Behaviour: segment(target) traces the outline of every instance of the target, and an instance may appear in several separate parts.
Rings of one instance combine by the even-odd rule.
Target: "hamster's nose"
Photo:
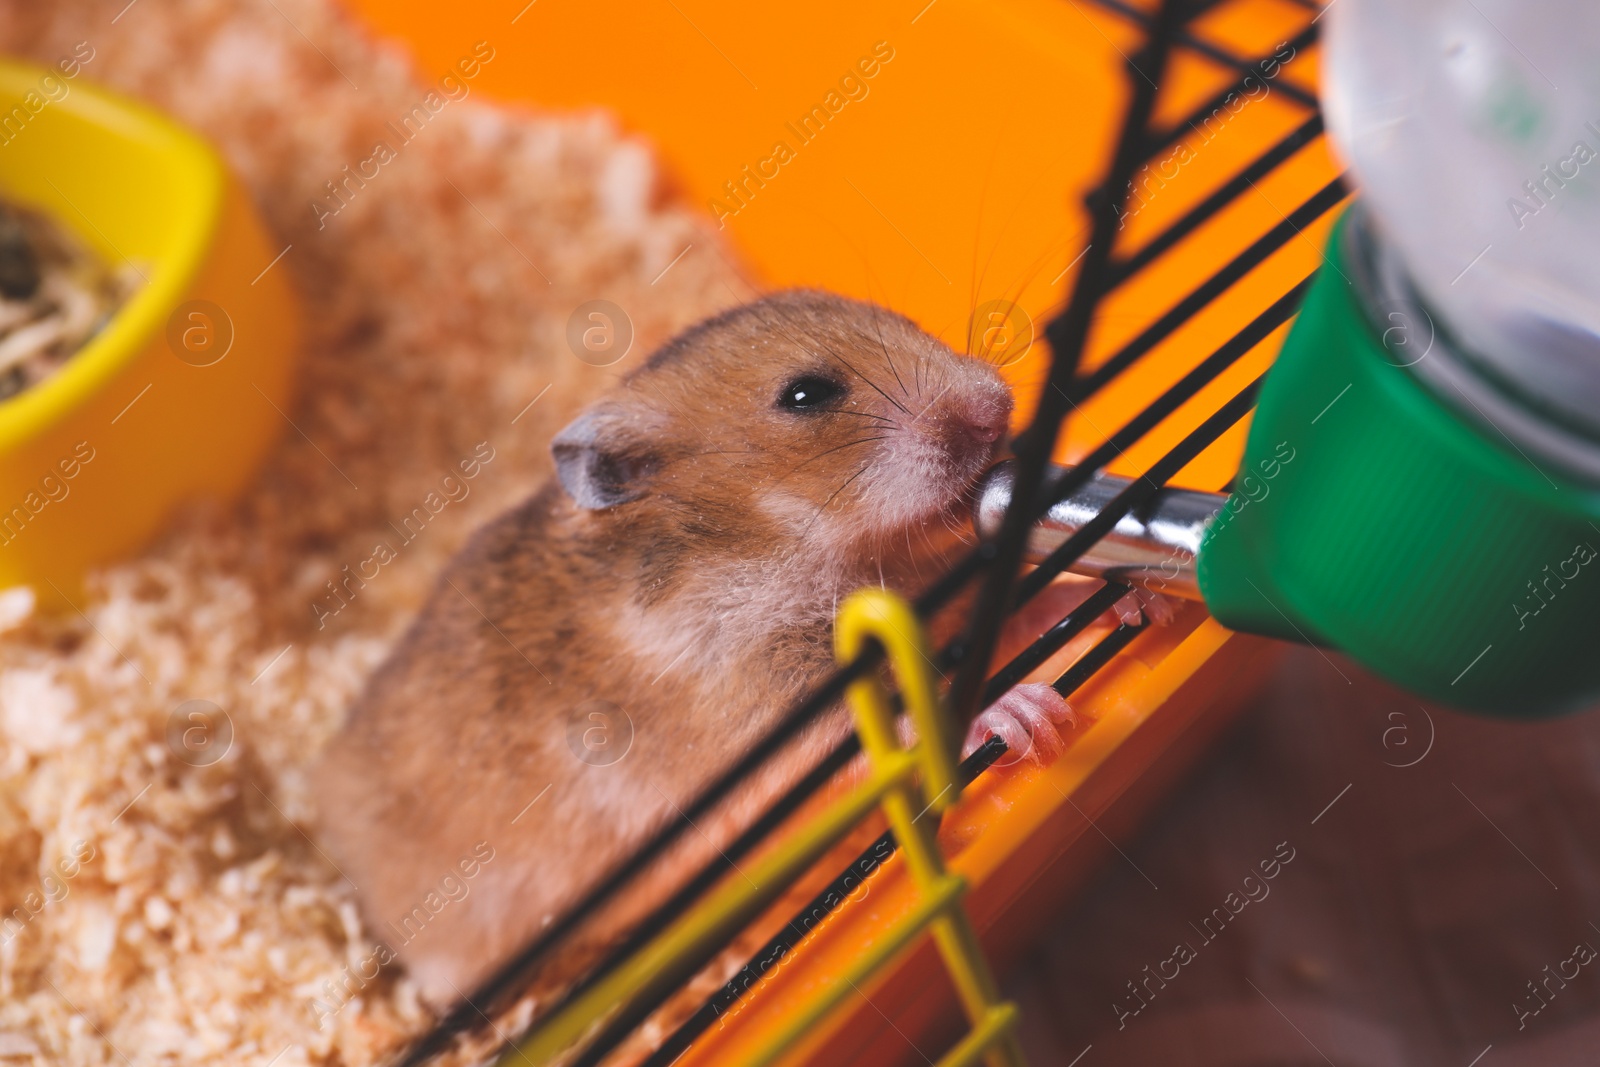
[[[1010,404],[975,397],[972,402],[962,405],[952,412],[952,421],[956,423],[964,434],[982,445],[991,445],[1005,434],[1009,425]]]
[[[984,422],[968,422],[965,428],[970,435],[982,443],[991,443],[998,439],[1005,432],[1005,424],[993,421]]]

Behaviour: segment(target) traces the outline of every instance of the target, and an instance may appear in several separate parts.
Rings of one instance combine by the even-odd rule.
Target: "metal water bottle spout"
[[[1070,567],[1073,572],[1141,586],[1157,592],[1192,600],[1201,600],[1197,582],[1197,558],[1206,527],[1228,500],[1225,494],[1178,489],[1163,489],[1145,506],[1125,515],[1114,528]],[[1038,564],[1080,529],[1131,483],[1128,479],[1100,472],[1067,499],[1056,503],[1031,531],[1025,554],[1026,562]],[[973,525],[980,538],[993,538],[998,532],[1012,496],[1015,474],[1012,460],[994,466],[979,485],[973,508]]]

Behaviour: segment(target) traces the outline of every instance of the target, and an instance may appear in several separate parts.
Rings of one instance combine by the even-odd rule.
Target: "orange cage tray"
[[[1090,224],[1081,199],[1100,177],[1126,101],[1124,62],[1143,38],[1131,20],[1077,0],[838,0],[754,6],[723,0],[508,1],[446,7],[429,0],[347,0],[381,34],[406,41],[423,73],[442,74],[484,40],[505,59],[483,68],[473,87],[493,98],[555,108],[603,106],[652,140],[687,197],[721,219],[727,236],[763,284],[809,285],[875,300],[904,312],[957,348],[965,348],[971,311],[984,300],[1012,299],[1041,326],[1063,303]],[[1191,605],[1171,625],[1145,633],[1086,684],[1073,703],[1095,721],[1048,770],[983,775],[944,824],[942,840],[966,842],[950,864],[970,880],[969,910],[1000,970],[1026,946],[1028,934],[1101,859],[1256,687],[1270,644],[1226,631]],[[1108,356],[1332,178],[1339,170],[1316,139],[1103,301],[1083,361],[1087,368]],[[1274,253],[1076,411],[1062,436],[1061,461],[1084,455],[1319,264],[1329,215]],[[1315,88],[1315,54],[1303,50],[1262,78],[1262,88],[1159,155],[1118,242],[1136,249],[1303,122],[1309,112],[1273,87]],[[964,1027],[942,970],[925,944],[910,950],[785,1059],[785,1063],[918,1062],[919,1048],[944,1049]],[[907,897],[896,861],[874,874],[870,895],[840,907],[741,1000],[737,1025],[713,1026],[678,1063],[737,1063],[800,996],[837,976],[844,961],[897,914]],[[1241,56],[1268,56],[1305,27],[1311,13],[1290,0],[1234,0],[1191,24],[1198,35]],[[1280,328],[1112,465],[1121,474],[1141,471],[1270,364],[1285,331]],[[1154,122],[1170,124],[1236,80],[1238,72],[1182,47],[1173,56]],[[1178,474],[1173,484],[1216,490],[1233,476],[1247,427],[1241,422]],[[1019,391],[1019,421],[1028,417],[1049,356],[1041,343],[1007,371]]]

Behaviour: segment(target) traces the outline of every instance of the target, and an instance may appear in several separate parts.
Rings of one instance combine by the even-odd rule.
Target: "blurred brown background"
[[[1600,942],[1600,859],[1593,845],[1600,820],[1600,718],[1590,713],[1538,724],[1496,722],[1426,706],[1330,654],[1296,648],[1283,662],[1269,687],[1201,765],[1060,919],[1046,919],[1039,952],[1007,984],[1023,1006],[1026,1047],[1033,1063],[1200,1067],[1451,1065],[1501,1067],[1600,1063],[1600,960],[1583,964]],[[1295,852],[1262,894],[1258,865],[1285,842]],[[1253,896],[1223,928],[1196,929],[1234,892],[1236,909],[1247,889]],[[1166,964],[1179,942],[1192,946],[1194,959]]]

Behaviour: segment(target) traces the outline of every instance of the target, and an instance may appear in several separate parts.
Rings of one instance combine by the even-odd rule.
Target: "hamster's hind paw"
[[[961,750],[963,760],[993,736],[1001,737],[1009,751],[996,765],[1010,765],[1026,759],[1043,764],[1054,760],[1065,748],[1060,727],[1074,727],[1077,720],[1066,700],[1051,686],[1041,683],[1028,683],[1015,686],[973,720]]]

